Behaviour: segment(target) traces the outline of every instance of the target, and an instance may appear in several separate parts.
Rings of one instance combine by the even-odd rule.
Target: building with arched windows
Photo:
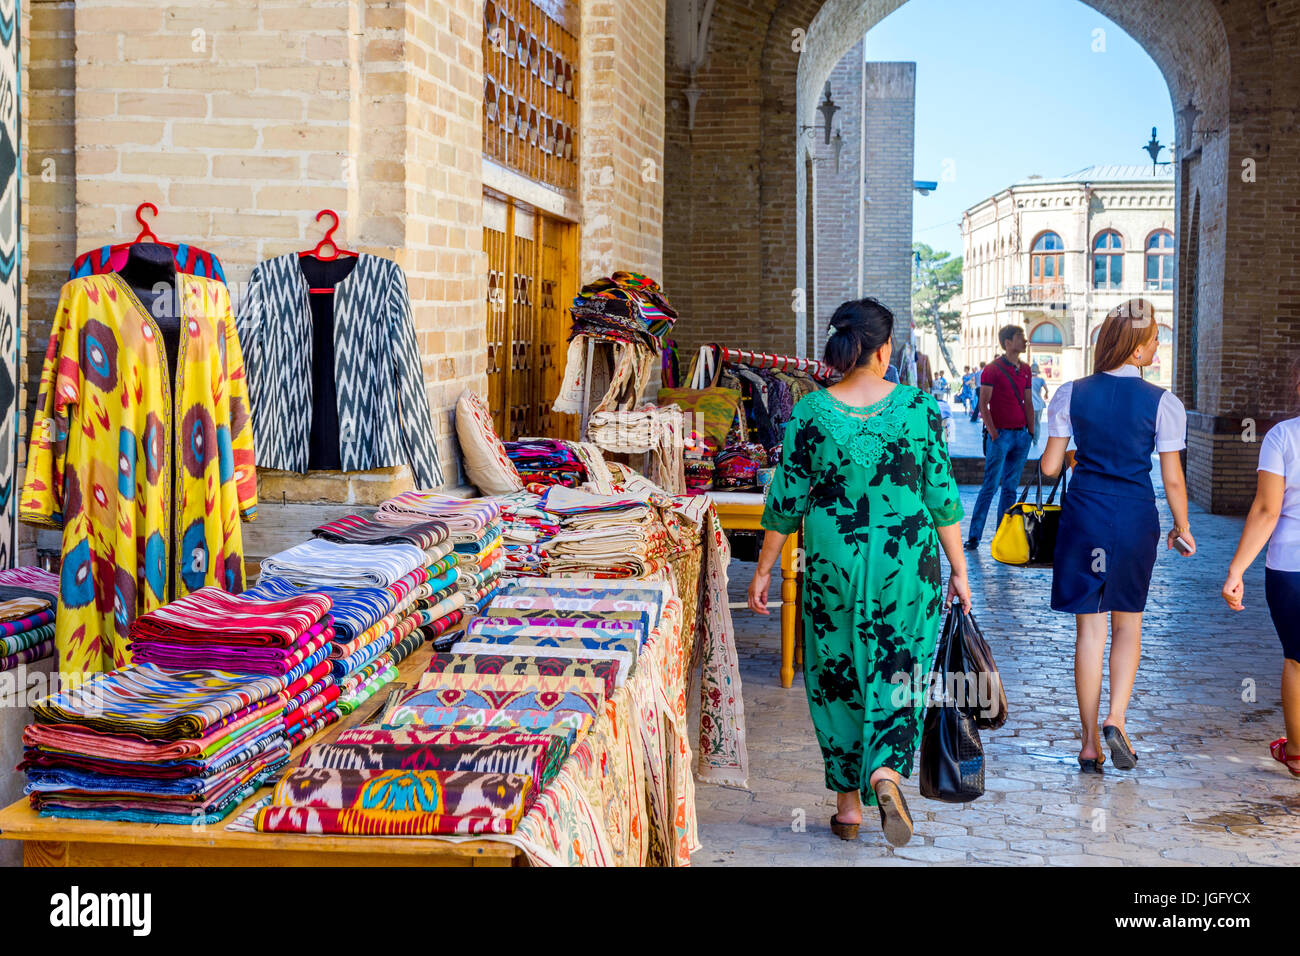
[[[1037,362],[1050,387],[1091,372],[1092,349],[1107,311],[1129,298],[1142,297],[1154,306],[1161,344],[1154,365],[1144,373],[1148,380],[1168,388],[1173,384],[1174,338],[1173,322],[1175,190],[1172,165],[1093,166],[1059,179],[1028,178],[967,209],[963,217],[963,275],[962,332],[954,357],[960,364],[975,366],[1000,354],[997,331],[1008,323],[1024,327],[1029,343],[1028,359]]]

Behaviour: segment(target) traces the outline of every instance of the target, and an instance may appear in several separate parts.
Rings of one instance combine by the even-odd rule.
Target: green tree
[[[962,258],[943,251],[937,251],[923,243],[913,243],[912,306],[913,315],[918,322],[924,319],[931,323],[948,368],[954,376],[960,373],[948,349],[948,341],[955,340],[960,331],[960,310],[947,308],[962,291]]]

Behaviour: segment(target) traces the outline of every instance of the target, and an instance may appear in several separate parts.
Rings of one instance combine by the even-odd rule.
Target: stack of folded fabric
[[[130,626],[130,649],[135,663],[150,663],[169,670],[218,670],[232,673],[284,677],[306,662],[320,659],[335,635],[330,613],[331,599],[320,594],[293,599],[268,600],[232,595],[215,586],[207,586],[139,617]]]
[[[415,520],[435,520],[446,526],[450,535],[461,541],[465,536],[476,537],[500,516],[500,508],[494,500],[489,498],[460,499],[431,492],[411,491],[396,496],[381,504],[375,517],[378,522],[403,525]]]
[[[59,589],[59,577],[36,567],[21,567],[0,571],[0,671],[6,671],[23,664],[47,658],[55,654],[54,625]]]
[[[664,569],[673,543],[663,519],[664,508],[639,497],[600,495],[573,489],[554,487],[547,492],[542,505],[546,510],[562,516],[564,530],[540,545],[546,553],[548,573],[553,576],[648,577]],[[669,507],[672,499],[663,499]]]
[[[314,746],[305,753],[300,766],[289,771],[277,785],[269,805],[258,810],[253,824],[258,831],[362,835],[510,834],[569,754],[569,736],[494,729],[455,729],[413,726],[394,728],[371,726],[344,731],[331,744]]]
[[[458,541],[455,546],[460,572],[460,590],[466,594],[466,606],[479,607],[487,601],[496,590],[506,565],[506,556],[502,538],[503,522],[497,521],[490,525],[475,539]]]
[[[507,454],[526,485],[561,485],[575,488],[587,480],[587,469],[569,443],[561,440],[541,438],[527,438],[517,441],[504,443]]]
[[[391,520],[383,521],[360,515],[351,515],[322,525],[313,530],[312,534],[316,537],[339,543],[373,545],[408,543],[425,550],[433,548],[447,540],[450,532],[447,525],[439,521],[412,516],[406,521]]]
[[[572,335],[587,335],[620,341],[641,343],[653,349],[657,355],[665,338],[678,316],[656,282],[642,274],[618,270],[610,276],[598,279],[582,287],[572,304]]]
[[[299,693],[286,717],[287,730],[296,745],[358,707],[397,676],[396,664],[422,643],[416,603],[437,593],[448,593],[457,583],[456,559],[442,524],[418,529],[409,521],[391,524],[405,528],[406,537],[396,543],[338,544],[323,536],[289,550],[263,562],[263,574],[257,586],[244,594],[259,599],[291,599],[312,594],[324,595],[333,602],[334,639],[327,649],[331,685],[321,687],[315,695]],[[380,534],[384,525],[355,516],[322,527],[328,535],[338,533],[340,524],[351,534],[368,523],[364,533]],[[314,557],[329,563],[318,566],[315,580],[331,583],[315,584],[306,564]],[[268,575],[269,568],[288,573],[292,578]]]
[[[508,577],[546,576],[546,558],[542,543],[562,529],[561,517],[541,508],[542,496],[528,491],[522,491],[499,497],[503,527],[502,538],[506,559],[503,574]]]
[[[152,664],[137,664],[109,673],[95,675],[78,689],[46,698],[33,706],[36,722],[24,729],[24,763],[31,804],[42,816],[206,825],[221,820],[241,801],[286,766],[289,752],[283,721],[287,680],[282,676],[237,675],[209,669],[164,670]]]

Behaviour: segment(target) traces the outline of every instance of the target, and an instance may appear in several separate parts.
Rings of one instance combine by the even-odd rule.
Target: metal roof
[[[1152,182],[1167,181],[1172,183],[1174,176],[1174,167],[1172,163],[1154,164],[1100,164],[1087,167],[1062,177],[1052,179],[1040,178],[1027,178],[1017,182],[1015,186],[1040,185],[1086,182],[1094,183],[1105,182]]]

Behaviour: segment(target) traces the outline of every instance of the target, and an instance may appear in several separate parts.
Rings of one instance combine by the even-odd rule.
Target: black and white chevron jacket
[[[335,371],[340,439],[340,458],[343,471],[362,471],[410,462],[418,489],[437,488],[443,481],[431,415],[424,387],[405,275],[397,262],[362,253],[353,271],[336,286],[334,308]],[[238,313],[237,322],[252,409],[256,465],[302,473],[307,471],[312,402],[312,322],[307,283],[294,252],[264,261],[255,267]]]

